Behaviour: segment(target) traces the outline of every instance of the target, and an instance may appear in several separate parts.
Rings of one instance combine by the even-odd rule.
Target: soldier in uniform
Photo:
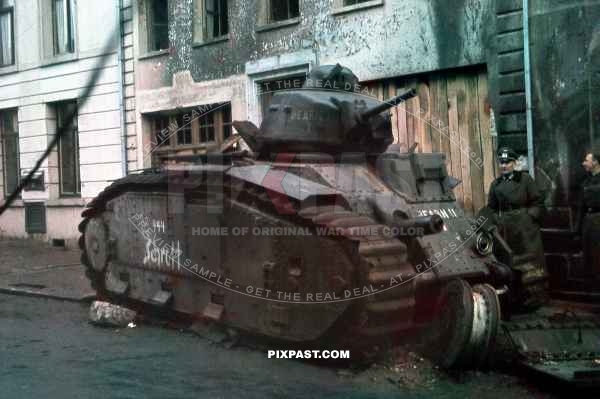
[[[583,184],[579,204],[579,220],[576,230],[581,233],[582,240],[585,269],[590,277],[600,278],[600,154],[589,152],[586,156],[582,164],[588,175]]]
[[[513,270],[519,286],[518,301],[527,305],[537,306],[546,299],[545,291],[547,275],[545,268],[544,254],[539,225],[539,221],[543,205],[543,199],[534,180],[528,173],[515,170],[518,155],[511,148],[505,147],[499,150],[498,155],[499,166],[502,173],[500,177],[493,181],[489,190],[488,207],[495,213],[497,226],[499,232],[513,252]],[[528,261],[518,261],[524,259],[531,259]]]

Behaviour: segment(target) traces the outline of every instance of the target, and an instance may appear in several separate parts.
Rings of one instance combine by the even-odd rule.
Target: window
[[[13,25],[14,21],[13,12],[13,8],[2,8],[2,2],[0,2],[0,67],[8,66],[14,64],[14,30]]]
[[[229,32],[228,9],[228,0],[195,0],[194,25],[194,43],[201,43],[226,36]]]
[[[232,135],[232,121],[231,104],[215,104],[211,106],[201,106],[204,110],[199,111],[195,109],[173,115],[157,115],[152,117],[152,129],[154,136],[154,143],[158,152],[162,151],[203,149],[217,146]]]
[[[74,36],[74,7],[73,0],[52,0],[52,31],[54,55],[73,53],[75,49]]]
[[[184,120],[184,116],[185,115],[181,114],[176,116],[177,132],[177,145],[185,145],[192,144],[192,121],[188,119],[187,122]]]
[[[156,116],[153,122],[153,126],[154,138],[158,146],[165,144],[165,145],[169,145],[169,121],[170,123],[169,117],[161,116]]]
[[[343,6],[350,6],[369,1],[372,1],[370,0],[343,0]]]
[[[222,112],[223,130],[223,138],[224,140],[228,138],[232,135],[232,125],[231,106],[229,105],[224,107]]]
[[[299,0],[271,0],[270,5],[269,22],[273,22],[282,21],[298,17],[299,15]]]
[[[81,194],[81,187],[79,171],[79,152],[78,139],[77,116],[77,102],[67,102],[56,104],[57,129],[66,128],[58,144],[59,170],[60,196],[76,196]]]
[[[4,192],[5,197],[8,197],[18,186],[20,179],[19,152],[18,119],[16,109],[9,111],[0,111],[0,141],[2,153],[2,161]]]
[[[215,136],[215,132],[214,113],[210,113],[203,115],[200,119],[200,142],[205,143],[214,141]]]
[[[206,14],[207,38],[216,38],[228,34],[228,19],[227,0],[205,0],[206,10]]]
[[[169,48],[168,25],[168,0],[148,0],[146,10],[147,24],[146,28],[148,41],[147,46],[148,51],[157,51],[167,49]]]

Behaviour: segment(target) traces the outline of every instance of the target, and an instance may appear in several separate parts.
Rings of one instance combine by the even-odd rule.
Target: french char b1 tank
[[[444,154],[394,151],[389,109],[415,95],[413,90],[383,103],[354,91],[359,79],[348,69],[337,65],[314,68],[303,87],[275,93],[260,128],[247,121],[233,123],[250,150],[199,156],[192,161],[157,170],[149,170],[117,180],[89,203],[80,225],[82,256],[88,275],[99,296],[121,303],[146,303],[192,319],[211,320],[252,335],[269,337],[292,346],[354,348],[368,348],[384,340],[420,337],[428,342],[429,354],[444,367],[477,367],[486,362],[500,323],[500,304],[496,290],[509,284],[511,270],[495,260],[485,236],[478,231],[481,222],[468,218],[457,204],[451,188],[458,183],[446,173]]]

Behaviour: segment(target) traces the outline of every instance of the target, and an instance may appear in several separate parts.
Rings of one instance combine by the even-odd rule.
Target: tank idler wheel
[[[440,292],[435,313],[435,317],[431,326],[436,340],[430,343],[432,349],[430,357],[443,368],[479,368],[486,364],[496,340],[501,316],[499,299],[494,288],[487,284],[477,285],[473,288],[465,281],[460,278],[447,282]]]
[[[474,310],[473,291],[470,285],[462,279],[455,279],[447,282],[441,289],[434,312],[434,318],[429,327],[431,333],[427,351],[430,358],[444,369],[454,367],[461,361],[470,338],[473,325],[473,314]]]
[[[478,368],[486,366],[489,362],[489,358],[495,344],[500,322],[501,315],[500,302],[495,289],[490,284],[483,284],[473,286],[474,315],[473,313],[473,327],[467,350],[471,354],[469,359],[467,359],[467,365],[471,367]]]
[[[108,263],[109,250],[108,235],[106,227],[101,218],[94,218],[89,221],[85,227],[84,240],[85,252],[90,265],[96,272],[102,273],[105,269]]]

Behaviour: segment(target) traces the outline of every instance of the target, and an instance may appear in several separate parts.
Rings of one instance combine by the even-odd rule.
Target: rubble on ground
[[[109,327],[126,327],[133,323],[138,313],[130,309],[126,308],[106,302],[98,301],[94,301],[90,307],[89,318],[92,323],[97,325]]]

